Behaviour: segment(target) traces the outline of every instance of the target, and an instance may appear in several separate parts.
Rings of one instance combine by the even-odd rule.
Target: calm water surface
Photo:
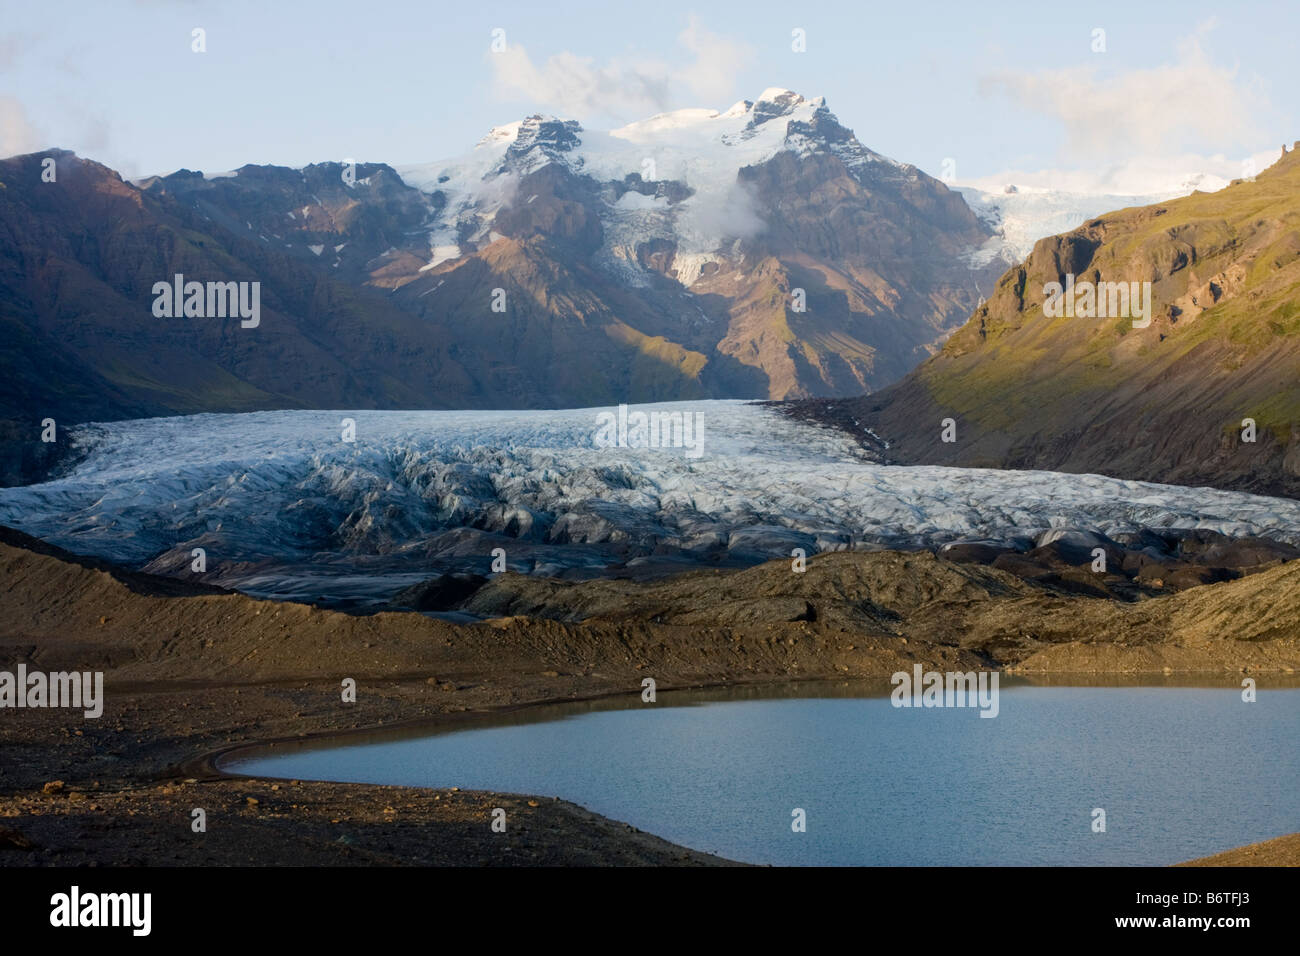
[[[350,738],[347,744],[281,746],[226,761],[224,770],[255,775],[557,795],[680,844],[749,862],[783,864],[949,865],[954,864],[1167,864],[1300,830],[1300,688],[1261,689],[1256,703],[1244,704],[1238,687],[1055,687],[1002,685],[999,716],[983,720],[974,709],[896,709],[878,688],[845,684],[665,694],[653,705],[630,700],[542,709],[454,731]],[[1092,809],[1105,808],[1107,832],[1091,832]],[[792,809],[806,810],[807,832],[791,832]]]

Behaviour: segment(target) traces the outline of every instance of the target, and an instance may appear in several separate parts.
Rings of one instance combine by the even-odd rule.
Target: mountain
[[[331,278],[260,237],[231,233],[171,196],[137,188],[103,166],[62,151],[0,160],[0,408],[3,479],[20,481],[49,456],[39,439],[41,421],[50,417],[63,426],[77,422],[208,410],[425,403],[464,388],[465,372],[420,319],[393,306],[381,291]],[[176,273],[197,280],[260,283],[260,321],[256,328],[243,328],[239,319],[158,318],[154,313],[154,283],[171,282]],[[54,159],[52,183],[42,179],[46,159]]]
[[[398,169],[380,163],[255,166],[209,175],[187,170],[131,183],[100,164],[58,150],[0,160],[0,321],[5,327],[0,419],[79,421],[174,413],[303,407],[555,407],[705,397],[773,398],[853,394],[896,380],[932,350],[972,308],[1000,268],[966,261],[993,235],[958,195],[921,171],[870,151],[817,100],[773,89],[724,111],[683,110],[609,132],[588,132],[575,122],[537,116],[493,130],[469,153],[452,161]],[[154,316],[154,286],[179,274],[188,282],[260,282],[262,320],[253,328],[227,318]],[[55,182],[41,177],[49,159],[55,160]]]
[[[893,462],[1058,470],[1300,496],[1300,159],[1294,149],[1252,180],[1240,180],[1219,191],[1108,213],[1068,233],[1039,240],[1027,260],[1003,274],[991,296],[935,355],[900,382],[873,395],[832,405],[809,403],[801,412],[837,421]],[[1150,325],[1128,316],[1094,318],[1065,314],[1049,298],[1069,275],[1077,282],[1151,283]],[[944,442],[940,422],[947,417],[956,421],[955,442]],[[1255,442],[1244,441],[1246,418],[1255,422]]]
[[[856,393],[898,379],[934,348],[1000,270],[963,261],[993,234],[954,193],[921,171],[868,150],[830,112],[823,101],[774,88],[723,112],[682,109],[610,132],[588,132],[575,123],[536,117],[493,130],[467,157],[398,171],[439,203],[428,240],[431,256],[418,270],[384,276],[435,321],[450,299],[484,300],[491,282],[508,289],[538,256],[565,264],[565,274],[545,277],[546,289],[526,283],[527,297],[554,297],[565,279],[577,278],[600,300],[636,298],[644,315],[608,302],[641,339],[665,340],[706,358],[700,377],[711,396],[778,398]],[[795,304],[797,289],[807,308]]]
[[[334,222],[350,200],[369,206],[361,191],[370,175],[346,190],[336,176],[327,191],[288,188],[298,171],[248,168],[212,179],[179,174],[149,182],[148,188],[172,193],[232,229],[264,235],[337,275],[390,291],[394,303],[458,338],[457,356],[490,377],[489,404],[570,405],[622,399],[711,396],[777,398],[855,393],[895,380],[924,358],[978,300],[979,281],[989,284],[1000,269],[963,261],[993,235],[955,194],[914,167],[894,162],[864,147],[818,100],[775,89],[726,111],[680,110],[607,132],[585,130],[577,123],[539,115],[494,129],[471,151],[452,160],[397,169],[402,181],[424,201],[426,220],[355,239],[347,222]],[[587,375],[604,338],[635,354],[632,391],[613,395]],[[506,317],[482,321],[497,288],[505,292]],[[538,367],[547,371],[546,382],[520,381]],[[282,183],[268,198],[267,179]]]

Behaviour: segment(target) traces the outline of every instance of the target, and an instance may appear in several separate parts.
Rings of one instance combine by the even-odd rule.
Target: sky
[[[1034,3],[816,2],[710,0],[706,3],[551,0],[524,3],[297,0],[0,0],[0,156],[60,146],[105,163],[131,178],[189,168],[215,173],[255,162],[288,165],[343,159],[401,165],[464,154],[492,127],[538,112],[577,119],[590,129],[609,129],[667,110],[691,107],[724,108],[776,86],[820,97],[866,147],[960,182],[1001,180],[1137,193],[1150,181],[1199,171],[1240,177],[1251,158],[1262,167],[1300,136],[1300,60],[1293,45],[1300,32],[1300,5],[1283,2],[1156,2]],[[202,30],[204,52],[195,52],[194,30]]]

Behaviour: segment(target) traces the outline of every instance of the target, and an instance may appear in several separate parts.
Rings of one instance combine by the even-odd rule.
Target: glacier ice
[[[1067,473],[875,465],[839,432],[789,419],[767,406],[731,400],[632,406],[636,409],[697,413],[704,426],[703,455],[693,458],[682,448],[596,447],[600,408],[550,411],[282,411],[173,417],[81,426],[74,439],[84,456],[67,475],[41,484],[0,490],[0,522],[76,551],[163,573],[185,573],[194,547],[205,548],[211,581],[266,596],[374,606],[406,586],[447,571],[489,572],[492,548],[504,547],[510,570],[543,574],[652,573],[704,565],[740,565],[805,551],[882,547],[935,547],[958,539],[1024,543],[1057,528],[1116,534],[1141,530],[1204,529],[1300,544],[1300,501]],[[341,440],[341,419],[356,419],[356,442]]]

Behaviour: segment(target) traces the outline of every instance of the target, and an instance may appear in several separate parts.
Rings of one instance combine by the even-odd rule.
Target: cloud
[[[979,83],[982,93],[1004,93],[1025,108],[1058,118],[1065,128],[1064,153],[1091,162],[1135,156],[1167,156],[1198,147],[1245,154],[1244,143],[1258,144],[1262,134],[1261,116],[1269,104],[1258,82],[1240,77],[1237,69],[1215,66],[1202,45],[1216,24],[1211,18],[1178,43],[1174,62],[1104,77],[1099,65],[1035,72],[1006,72],[983,77]]]
[[[724,191],[700,191],[683,205],[677,225],[683,251],[710,252],[716,250],[720,241],[728,239],[751,239],[765,229],[760,201],[740,183],[732,183]]]
[[[734,90],[737,75],[753,58],[753,50],[745,44],[711,33],[692,16],[677,41],[689,57],[685,62],[671,63],[655,59],[628,59],[616,57],[604,63],[566,51],[551,56],[538,66],[522,44],[507,42],[505,50],[489,54],[495,93],[501,99],[529,101],[562,117],[583,120],[598,118],[626,121],[665,111],[679,105],[698,105],[700,101],[717,104]]]
[[[668,101],[668,85],[660,70],[643,68],[617,62],[598,67],[592,59],[565,52],[551,56],[541,66],[535,65],[523,45],[512,44],[503,52],[492,54],[494,90],[501,99],[527,99],[539,107],[558,112],[565,118],[586,118],[593,115],[621,115],[630,110],[662,110]]]
[[[1120,163],[1108,163],[1081,168],[1011,169],[987,176],[957,179],[956,186],[968,186],[991,192],[999,192],[1008,185],[1080,194],[1141,197],[1153,201],[1187,193],[1194,189],[1208,192],[1223,188],[1232,180],[1263,171],[1280,158],[1280,146],[1246,155],[1233,157],[1220,153],[1209,155],[1185,153],[1156,156],[1137,156]]]
[[[16,98],[0,95],[0,158],[37,151],[44,147],[42,133],[31,123],[23,106]]]
[[[677,41],[694,56],[693,63],[676,72],[690,92],[706,104],[730,105],[722,101],[735,91],[737,75],[755,59],[752,47],[710,32],[703,27],[695,16],[691,16],[687,26],[679,36]]]

